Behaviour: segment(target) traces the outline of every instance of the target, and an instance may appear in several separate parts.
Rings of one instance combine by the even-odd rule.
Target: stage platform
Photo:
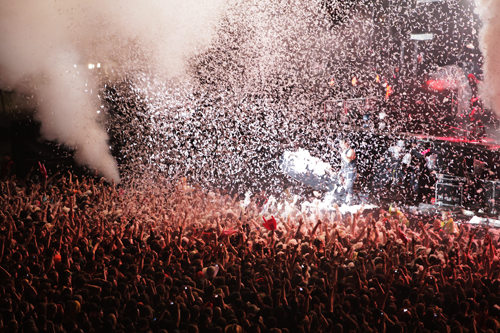
[[[452,136],[434,135],[385,130],[376,130],[372,128],[360,126],[344,124],[340,126],[342,130],[347,131],[363,132],[383,136],[391,136],[403,139],[408,139],[413,138],[420,141],[446,143],[454,145],[465,146],[472,148],[481,148],[493,151],[500,150],[500,137],[496,138],[487,135],[477,140],[468,139],[464,136]]]
[[[484,137],[478,140],[469,140],[463,137],[443,136],[432,136],[428,135],[416,134],[404,133],[404,135],[409,137],[413,137],[419,140],[430,142],[431,141],[440,142],[464,146],[487,149],[488,150],[495,151],[500,149],[500,142],[498,139],[490,137]]]

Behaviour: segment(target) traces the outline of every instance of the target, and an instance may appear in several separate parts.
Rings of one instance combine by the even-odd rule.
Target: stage
[[[341,126],[342,135],[349,136],[360,161],[358,168],[358,178],[355,185],[356,193],[355,204],[371,204],[383,207],[396,203],[409,212],[416,212],[429,218],[434,215],[438,216],[443,210],[450,211],[459,219],[467,223],[476,215],[474,222],[479,225],[488,224],[495,227],[500,227],[500,181],[500,141],[490,137],[485,137],[480,140],[468,140],[464,138],[447,136],[434,136],[421,134],[384,132],[357,126]],[[339,170],[338,156],[325,161],[316,154],[303,149],[285,152],[279,163],[283,172],[288,176],[319,193],[319,199],[340,204],[344,203],[345,194],[336,176]],[[422,166],[424,170],[420,171],[418,193],[411,193],[412,168],[401,167],[401,157],[412,150],[427,152]],[[396,158],[390,149],[402,141],[400,156]],[[362,146],[363,142],[370,142],[370,147]],[[330,145],[330,150],[336,151],[335,145]]]

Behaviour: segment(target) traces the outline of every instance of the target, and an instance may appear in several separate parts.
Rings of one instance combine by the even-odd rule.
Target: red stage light
[[[452,90],[456,88],[458,86],[457,85],[456,81],[452,80],[427,80],[426,85],[429,90],[438,91]]]

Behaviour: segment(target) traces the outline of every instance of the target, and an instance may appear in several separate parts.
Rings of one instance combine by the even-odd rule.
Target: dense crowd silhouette
[[[396,206],[351,214],[334,205],[331,211],[300,210],[286,197],[278,203],[232,197],[187,184],[183,179],[170,186],[158,184],[153,187],[129,188],[92,177],[77,177],[70,172],[49,177],[42,167],[41,181],[30,175],[23,181],[11,177],[0,183],[0,330],[4,332],[201,332],[270,332],[499,332],[500,297],[499,262],[497,255],[497,240],[489,231],[456,224],[447,213],[430,223],[412,222]]]

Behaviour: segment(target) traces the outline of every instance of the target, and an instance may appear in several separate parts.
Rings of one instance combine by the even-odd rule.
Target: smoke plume
[[[185,74],[186,60],[209,46],[223,5],[219,0],[204,1],[198,0],[175,1],[171,0],[133,1],[129,0],[81,1],[76,0],[58,1],[41,1],[31,0],[23,1],[1,0],[0,27],[3,32],[0,39],[0,87],[35,96],[37,103],[35,118],[42,123],[42,135],[47,139],[60,142],[76,150],[75,156],[78,162],[96,169],[109,179],[120,180],[116,163],[110,153],[107,134],[101,124],[100,105],[98,93],[102,80],[109,80],[110,75],[144,69],[153,70],[159,75],[179,77]],[[89,63],[95,64],[90,68]]]
[[[476,0],[476,10],[480,17],[482,22],[482,27],[480,33],[480,46],[484,59],[483,71],[484,75],[483,94],[482,96],[488,106],[493,108],[496,113],[500,115],[500,31],[500,20],[498,19],[500,15],[500,2],[496,0]]]

